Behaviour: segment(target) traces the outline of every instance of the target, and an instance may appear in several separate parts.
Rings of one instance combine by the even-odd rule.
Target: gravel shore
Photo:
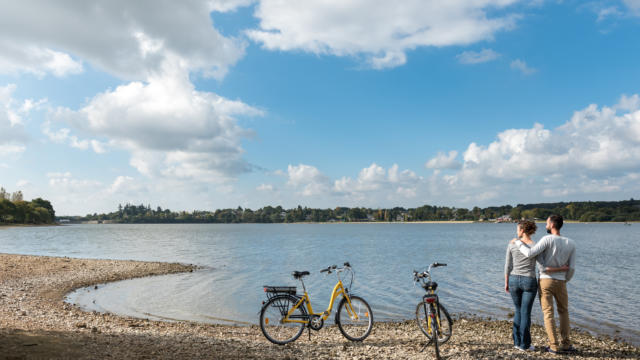
[[[161,322],[104,314],[85,312],[64,302],[63,298],[68,292],[81,287],[137,277],[158,275],[197,270],[193,265],[151,262],[79,259],[0,254],[0,359],[72,358],[157,359],[350,359],[434,359],[432,347],[420,352],[425,339],[413,322],[391,323],[376,323],[371,335],[363,343],[353,343],[343,338],[336,327],[326,327],[318,332],[312,332],[310,342],[306,332],[295,343],[284,346],[273,345],[264,338],[258,326],[234,326],[201,324],[190,322]],[[452,339],[441,348],[444,359],[532,359],[562,357],[539,352],[521,352],[512,348],[511,325],[508,321],[489,321],[469,316],[455,320]],[[572,338],[579,352],[570,357],[582,359],[640,359],[640,348],[606,338],[598,338],[579,331],[572,331]],[[546,335],[541,327],[533,326],[532,333],[534,345],[545,346]]]

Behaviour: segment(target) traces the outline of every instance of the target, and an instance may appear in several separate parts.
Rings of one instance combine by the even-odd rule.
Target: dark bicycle
[[[420,272],[413,270],[414,282],[420,283],[426,292],[421,302],[417,304],[416,311],[416,319],[418,326],[423,333],[429,340],[425,345],[421,351],[422,351],[429,345],[433,343],[435,348],[436,358],[440,360],[440,353],[439,346],[450,339],[452,332],[452,319],[444,306],[440,302],[436,291],[438,284],[432,280],[430,272],[432,268],[440,267],[448,264],[435,263],[430,265],[426,271]]]

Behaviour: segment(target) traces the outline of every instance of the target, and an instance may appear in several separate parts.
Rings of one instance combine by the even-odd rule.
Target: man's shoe
[[[527,349],[525,350],[527,351],[535,351],[535,347],[532,345]]]
[[[554,350],[549,347],[546,347],[545,349],[545,353],[546,352],[557,355],[558,353],[559,355],[559,352]]]
[[[563,352],[570,353],[576,353],[577,351],[577,349],[571,345],[567,348],[561,348],[562,353]]]

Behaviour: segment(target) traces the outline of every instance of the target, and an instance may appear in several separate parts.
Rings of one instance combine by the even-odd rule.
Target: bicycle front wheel
[[[434,333],[430,318],[430,305],[423,302],[419,302],[416,308],[416,319],[418,326],[425,336],[431,340]],[[450,316],[445,307],[441,304],[438,306],[433,308],[440,309],[435,319],[439,319],[438,335],[437,338],[440,344],[444,343],[450,339],[452,332],[452,321]]]
[[[369,304],[363,299],[357,296],[349,296],[350,303],[344,296],[342,299],[337,310],[335,322],[336,322],[343,336],[352,341],[362,341],[369,335],[372,329],[373,321],[373,315]]]
[[[284,322],[285,317],[298,301],[295,297],[287,295],[280,295],[274,297],[265,304],[262,309],[260,315],[260,326],[263,333],[267,339],[273,343],[281,345],[294,341],[301,335],[304,329],[305,323],[301,322]],[[294,310],[288,319],[291,320],[304,321],[308,319],[305,308],[301,306]]]

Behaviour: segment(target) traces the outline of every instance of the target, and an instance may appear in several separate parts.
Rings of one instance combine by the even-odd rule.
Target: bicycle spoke
[[[278,297],[273,299],[266,305],[261,314],[261,328],[265,336],[271,341],[277,344],[282,344],[293,341],[299,337],[304,328],[304,324],[297,322],[288,322],[286,317],[290,309],[294,307],[296,303],[295,298],[289,297]],[[301,320],[305,318],[303,310],[299,307],[294,310],[290,317],[297,320]]]
[[[336,317],[336,321],[340,329],[344,336],[353,341],[360,341],[366,338],[369,334],[371,330],[373,322],[373,315],[370,307],[363,299],[353,295],[350,299],[350,303],[345,299],[340,303]]]

